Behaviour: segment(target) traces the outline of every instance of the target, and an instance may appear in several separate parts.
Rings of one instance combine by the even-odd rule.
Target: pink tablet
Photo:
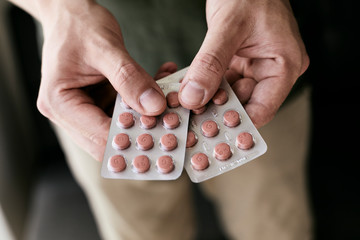
[[[156,117],[152,116],[148,116],[142,115],[140,118],[141,126],[145,129],[150,129],[155,127],[157,123]]]
[[[193,131],[189,131],[187,136],[186,147],[187,148],[193,147],[196,144],[198,140],[194,132]]]
[[[216,145],[214,149],[214,154],[215,158],[221,161],[223,161],[229,159],[232,155],[232,153],[230,147],[227,143],[220,143]]]
[[[118,122],[119,126],[126,129],[127,128],[129,128],[133,126],[134,122],[134,118],[132,113],[128,112],[124,112],[120,114],[118,118]]]
[[[225,104],[228,100],[228,95],[226,91],[223,88],[219,88],[212,99],[213,103],[217,105],[221,105]]]
[[[139,173],[144,173],[148,171],[150,167],[150,163],[149,158],[145,155],[138,155],[140,156],[136,156],[133,160],[133,166],[135,171]]]
[[[205,137],[213,137],[217,135],[219,131],[219,130],[218,126],[216,122],[212,120],[207,120],[202,123],[201,128],[202,132]]]
[[[164,127],[169,129],[173,129],[178,127],[180,123],[179,116],[175,113],[173,112],[172,112],[165,114],[163,117],[163,123]]]
[[[166,96],[167,104],[170,108],[175,108],[181,105],[180,104],[180,103],[178,99],[178,92],[174,91],[173,92],[169,92]]]
[[[246,150],[252,148],[254,144],[253,137],[250,133],[246,132],[241,132],[236,138],[236,145],[239,149]]]
[[[115,155],[111,157],[108,162],[108,167],[109,171],[115,172],[119,172],[123,171],[126,167],[126,162],[123,156],[119,155]]]
[[[177,146],[177,139],[175,135],[170,133],[163,135],[160,139],[161,148],[166,151],[170,151],[176,148]]]
[[[209,161],[207,155],[203,153],[197,153],[191,157],[191,164],[194,169],[200,171],[205,169],[208,168],[209,164]]]
[[[158,171],[165,174],[172,172],[174,168],[174,164],[173,160],[170,156],[166,155],[162,156],[157,159],[157,163]]]
[[[128,135],[124,133],[122,133],[115,135],[115,137],[113,139],[113,145],[116,149],[123,150],[129,147],[130,145],[130,140]]]
[[[139,135],[136,140],[138,148],[145,151],[151,149],[153,147],[154,143],[152,136],[149,134],[146,133]]]
[[[230,111],[226,111],[223,117],[223,123],[228,127],[235,127],[239,125],[240,123],[240,117],[238,112],[234,110],[228,110]]]

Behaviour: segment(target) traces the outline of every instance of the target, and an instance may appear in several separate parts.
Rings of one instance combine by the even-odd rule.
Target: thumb
[[[221,31],[217,31],[217,29],[209,29],[199,51],[192,62],[179,90],[179,100],[184,107],[191,109],[198,109],[207,103],[213,96],[217,90],[221,82],[223,76],[232,58],[236,51],[235,44],[232,44],[234,38],[229,35],[220,34]]]
[[[119,48],[115,47],[104,53],[103,51],[100,55],[100,59],[97,59],[97,68],[111,83],[115,89],[126,101],[133,109],[141,114],[154,116],[162,113],[166,107],[165,97],[162,91],[151,76],[138,64],[133,60],[124,48]]]

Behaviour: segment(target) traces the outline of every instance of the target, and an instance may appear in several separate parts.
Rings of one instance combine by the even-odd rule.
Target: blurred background
[[[0,240],[23,239],[27,240],[64,239],[100,239],[91,213],[83,193],[69,172],[62,152],[48,122],[36,109],[36,101],[40,80],[40,61],[34,21],[29,15],[4,0],[0,0]],[[360,121],[358,119],[360,78],[358,74],[359,64],[359,19],[355,1],[330,2],[321,0],[315,1],[293,1],[292,5],[311,60],[310,68],[301,79],[312,86],[312,130],[307,170],[310,200],[314,218],[314,239],[360,239],[360,183],[358,166],[359,130]],[[199,229],[198,239],[226,239],[223,234],[215,217],[212,204],[204,199],[195,184],[194,191],[198,208],[198,215],[202,220]]]

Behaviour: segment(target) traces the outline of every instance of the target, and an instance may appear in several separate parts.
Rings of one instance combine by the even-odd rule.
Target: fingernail
[[[151,88],[147,90],[140,96],[140,102],[144,109],[148,112],[157,112],[161,110],[163,108],[164,104],[164,97],[158,92],[155,89]]]
[[[181,93],[181,99],[185,104],[192,105],[197,105],[201,103],[202,103],[204,96],[205,93],[203,88],[196,83],[197,82],[191,82],[191,81],[186,84]]]

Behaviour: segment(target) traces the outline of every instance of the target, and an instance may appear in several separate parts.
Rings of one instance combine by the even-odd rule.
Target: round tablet
[[[157,122],[156,119],[156,117],[152,116],[148,116],[142,115],[140,118],[141,126],[146,129],[150,129],[155,127]]]
[[[160,157],[157,159],[157,165],[159,172],[166,174],[172,172],[174,168],[174,164],[173,159],[169,156],[165,155]]]
[[[226,111],[223,117],[223,121],[224,125],[228,126],[229,127],[235,127],[239,125],[240,123],[240,117],[238,112],[234,110],[228,110],[230,111]]]
[[[119,172],[123,171],[126,167],[126,162],[123,156],[119,155],[115,155],[111,157],[108,162],[108,167],[109,171],[115,172]]]
[[[193,147],[196,144],[198,140],[194,132],[193,131],[189,131],[187,136],[186,147],[187,148]]]
[[[179,126],[180,122],[178,114],[171,112],[172,113],[168,113],[163,116],[163,125],[166,127],[164,128],[173,129]]]
[[[198,109],[195,109],[191,110],[193,114],[194,113],[196,115],[197,115],[201,114],[206,111],[207,107],[207,105],[204,105],[204,106]]]
[[[218,125],[217,125],[215,121],[210,120],[206,120],[208,121],[203,122],[201,126],[201,128],[202,132],[205,137],[213,137],[217,135],[219,131]]]
[[[128,135],[124,133],[121,133],[114,136],[113,141],[113,146],[118,149],[121,150],[123,150],[129,147],[130,145],[130,140]]]
[[[197,153],[191,157],[191,163],[192,167],[196,170],[202,170],[206,169],[209,165],[209,161],[207,155],[203,153]]]
[[[120,127],[125,128],[129,128],[133,126],[134,122],[134,118],[132,114],[133,113],[128,112],[124,112],[120,114],[118,118],[118,123]]]
[[[246,150],[252,148],[254,144],[253,137],[250,133],[246,132],[241,132],[236,138],[236,145],[239,149]]]
[[[232,155],[232,153],[230,147],[227,143],[220,143],[216,145],[214,149],[214,154],[215,158],[221,161],[223,161],[229,159]]]
[[[166,95],[167,105],[172,108],[175,108],[179,106],[180,104],[179,100],[178,99],[178,92],[177,92],[173,91],[175,92],[170,92]]]
[[[145,151],[150,149],[152,148],[154,144],[152,136],[149,134],[146,133],[139,135],[136,140],[138,148]]]
[[[220,88],[219,88],[215,94],[212,99],[213,103],[217,105],[221,105],[225,104],[228,100],[228,95],[227,93],[224,89]]]
[[[177,146],[177,139],[175,135],[170,133],[163,135],[160,139],[160,141],[162,149],[166,151],[170,151],[176,148]]]
[[[149,158],[145,155],[138,155],[140,156],[136,156],[133,160],[133,166],[136,171],[136,172],[140,173],[144,173],[148,171],[150,167],[150,163]]]

